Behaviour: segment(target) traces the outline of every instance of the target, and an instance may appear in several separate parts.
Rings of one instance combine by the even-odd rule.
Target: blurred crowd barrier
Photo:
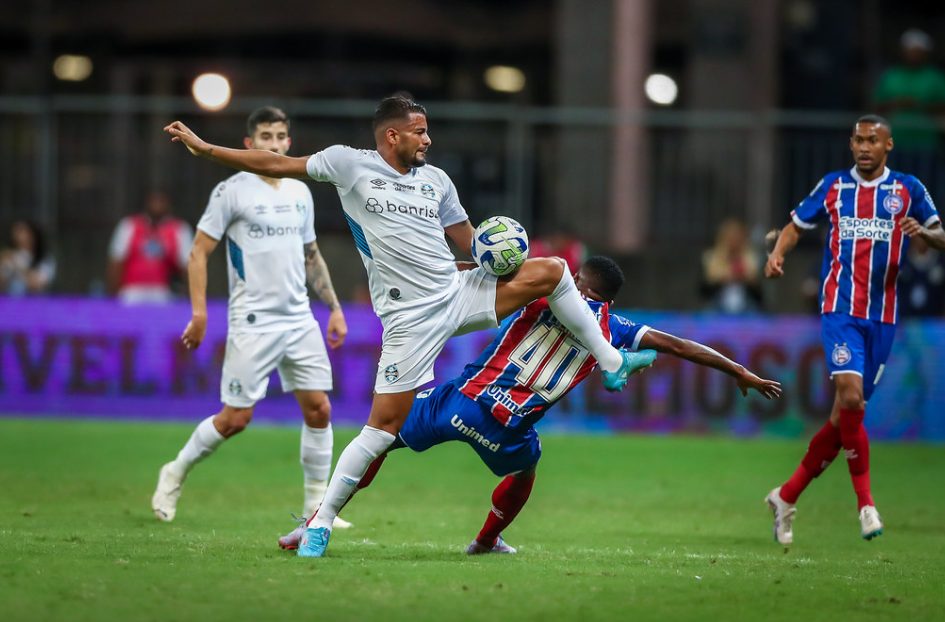
[[[0,415],[196,421],[219,409],[220,377],[226,334],[226,309],[222,301],[210,302],[208,336],[198,351],[186,351],[178,341],[190,313],[187,303],[129,306],[102,299],[58,298],[0,299]],[[551,410],[541,425],[545,429],[617,432],[759,434],[797,436],[826,418],[832,399],[820,345],[820,325],[817,317],[779,317],[627,312],[635,321],[704,343],[738,360],[763,376],[780,380],[785,386],[784,398],[769,402],[755,395],[743,400],[733,381],[722,373],[663,355],[649,371],[632,379],[624,393],[605,393],[596,373]],[[945,382],[945,364],[939,354],[945,350],[945,321],[903,322],[881,384],[868,407],[867,420],[871,438],[945,440]],[[369,306],[348,304],[345,311],[351,331],[343,348],[330,352],[334,371],[333,418],[340,425],[363,425],[369,410],[382,327]],[[458,374],[494,336],[486,331],[451,339],[436,364],[436,380],[443,383]],[[258,405],[255,419],[273,423],[296,423],[300,415],[292,394],[284,394],[274,373],[269,385],[269,396]],[[324,322],[320,308],[315,315]]]
[[[429,160],[449,172],[473,221],[502,213],[520,220],[535,236],[564,229],[598,252],[630,253],[709,246],[721,221],[733,218],[746,222],[756,238],[773,225],[784,225],[793,206],[828,171],[852,165],[847,140],[857,113],[663,111],[623,114],[604,108],[546,108],[459,102],[427,102],[433,146]],[[146,192],[158,188],[169,192],[175,214],[195,224],[214,185],[232,173],[223,168],[191,157],[178,145],[171,145],[160,128],[179,117],[210,142],[241,147],[246,114],[261,104],[280,104],[292,118],[293,154],[303,155],[337,143],[371,147],[370,119],[375,101],[236,99],[224,112],[201,113],[188,97],[60,96],[50,98],[0,96],[0,222],[29,217],[48,231],[60,267],[53,290],[64,294],[100,291],[109,237],[120,217],[139,210]],[[939,150],[917,154],[893,154],[890,165],[920,174],[936,198],[945,196],[945,167]],[[334,189],[328,184],[313,184],[319,234],[348,233]],[[633,154],[616,153],[619,130],[633,130]]]

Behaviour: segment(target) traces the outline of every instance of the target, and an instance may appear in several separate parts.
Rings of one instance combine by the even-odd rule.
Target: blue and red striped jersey
[[[496,419],[510,428],[532,425],[543,416],[544,412],[576,386],[597,366],[597,361],[554,317],[545,299],[540,299],[527,305],[503,322],[496,337],[474,363],[467,365],[456,383],[463,394],[489,408]],[[609,304],[593,301],[587,301],[602,327],[603,333],[616,348],[636,349],[648,327],[636,324],[621,316],[610,313]]]
[[[897,281],[901,262],[910,240],[901,231],[901,220],[908,216],[927,226],[940,221],[935,205],[923,184],[915,177],[886,168],[880,178],[865,182],[853,168],[827,174],[814,189],[791,213],[792,220],[801,229],[813,229],[819,221],[828,221],[827,243],[822,268],[821,313],[848,313],[855,317],[895,324],[898,314]]]

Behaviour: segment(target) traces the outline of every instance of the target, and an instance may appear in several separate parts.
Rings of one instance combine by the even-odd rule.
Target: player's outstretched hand
[[[205,338],[206,330],[206,318],[194,316],[187,325],[181,337],[182,344],[188,349],[196,349]]]
[[[209,152],[210,146],[185,125],[179,121],[175,121],[164,127],[164,131],[170,134],[172,142],[180,142],[185,145],[190,152],[194,155],[199,156]]]
[[[737,384],[743,396],[747,396],[750,389],[753,389],[768,399],[780,398],[782,394],[782,388],[780,383],[776,381],[763,379],[746,369],[737,379]]]
[[[764,274],[766,278],[778,278],[784,275],[783,269],[784,257],[778,254],[769,254],[764,270]]]
[[[331,349],[335,349],[339,347],[344,343],[348,330],[342,309],[335,309],[330,315],[326,332],[328,344]]]

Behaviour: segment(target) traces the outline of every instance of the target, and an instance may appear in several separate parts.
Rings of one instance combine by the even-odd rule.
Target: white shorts
[[[384,327],[382,349],[375,384],[375,393],[394,393],[412,390],[434,379],[434,362],[451,336],[497,326],[495,308],[497,279],[480,268],[458,272],[451,288],[435,300],[423,302],[415,307],[392,313],[381,319]]]
[[[265,396],[272,370],[277,368],[283,389],[287,392],[297,390],[328,391],[332,389],[331,367],[319,326],[317,322],[312,326],[279,332],[251,333],[242,332],[228,334],[221,380],[221,401],[227,405],[239,408],[251,407]]]

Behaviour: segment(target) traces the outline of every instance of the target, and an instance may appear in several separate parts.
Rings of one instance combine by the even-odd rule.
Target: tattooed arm
[[[329,308],[331,313],[326,331],[328,344],[333,350],[343,344],[348,330],[341,306],[333,287],[327,266],[318,248],[317,242],[313,241],[305,246],[305,262],[307,282],[312,289]]]

